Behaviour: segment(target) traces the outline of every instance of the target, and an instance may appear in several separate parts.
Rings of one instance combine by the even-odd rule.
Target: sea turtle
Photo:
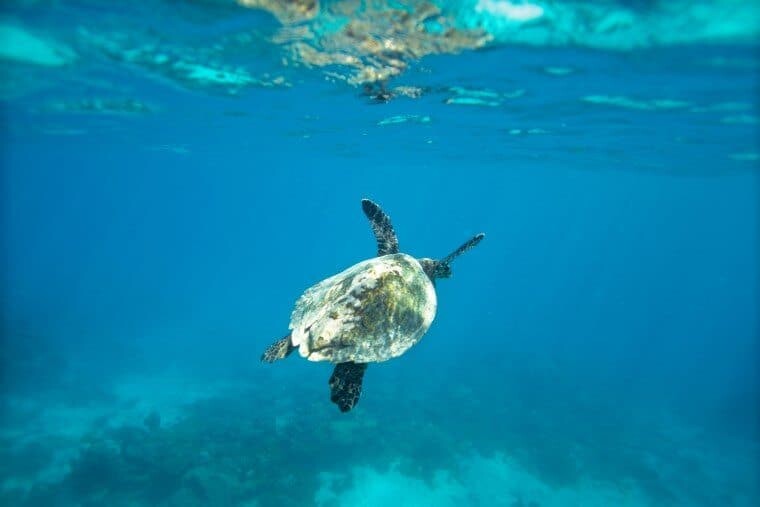
[[[458,256],[477,245],[485,235],[478,234],[441,260],[426,258],[417,259],[399,251],[397,238],[389,218],[376,203],[364,198],[361,206],[371,224],[377,243],[378,256],[361,262],[307,289],[298,300],[292,313],[288,335],[270,345],[261,356],[261,360],[270,363],[288,356],[293,350],[298,349],[301,356],[312,361],[328,361],[336,365],[329,381],[332,401],[345,413],[354,407],[359,399],[363,377],[368,363],[381,362],[399,356],[419,341],[428,329],[435,316],[437,304],[435,279],[451,277],[450,263]]]

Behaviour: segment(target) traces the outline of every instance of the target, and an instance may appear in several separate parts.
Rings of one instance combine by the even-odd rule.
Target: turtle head
[[[460,246],[454,251],[442,259],[438,260],[427,258],[421,258],[419,261],[424,271],[433,282],[439,278],[450,278],[452,274],[450,265],[453,260],[465,252],[477,245],[485,236],[483,233],[479,233],[469,240]]]
[[[424,271],[433,282],[438,278],[451,278],[451,269],[449,265],[446,265],[437,260],[429,258],[422,258],[418,260]]]

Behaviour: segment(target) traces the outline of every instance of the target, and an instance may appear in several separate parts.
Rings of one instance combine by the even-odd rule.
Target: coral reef
[[[321,382],[302,386],[297,397],[282,388],[262,390],[254,385],[185,404],[181,416],[164,419],[161,408],[143,411],[143,418],[121,419],[115,415],[94,418],[75,444],[75,450],[58,459],[63,442],[50,436],[20,445],[4,435],[0,441],[0,472],[5,478],[0,489],[0,503],[19,506],[56,505],[150,505],[162,507],[216,505],[338,506],[361,505],[502,505],[506,506],[601,505],[751,505],[754,493],[739,476],[722,477],[709,467],[716,452],[741,453],[716,443],[717,449],[699,447],[700,436],[669,426],[653,426],[594,402],[563,403],[560,396],[540,397],[533,391],[529,401],[506,397],[488,407],[472,393],[478,387],[461,385],[454,389],[421,388],[417,395],[398,397],[398,386],[377,383],[372,390],[372,397],[348,416],[336,413],[325,399],[327,389]],[[58,474],[40,478],[35,474],[56,458]],[[727,480],[736,486],[732,494],[722,498]],[[593,429],[586,414],[593,407],[597,412]],[[471,417],[487,409],[489,417]]]

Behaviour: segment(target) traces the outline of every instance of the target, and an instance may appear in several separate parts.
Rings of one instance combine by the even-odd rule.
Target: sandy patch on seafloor
[[[384,471],[366,467],[353,467],[348,477],[340,474],[324,473],[320,475],[320,486],[315,496],[315,505],[322,507],[362,506],[367,507],[392,505],[396,507],[411,507],[421,505],[435,505],[441,507],[472,505],[488,505],[496,507],[524,506],[561,507],[572,505],[581,505],[585,507],[634,507],[650,505],[646,497],[632,486],[618,488],[590,482],[562,488],[552,487],[511,459],[500,454],[490,457],[474,455],[461,460],[457,473],[445,470],[437,470],[430,481],[404,474],[395,465]],[[347,488],[342,488],[346,483],[351,485]]]

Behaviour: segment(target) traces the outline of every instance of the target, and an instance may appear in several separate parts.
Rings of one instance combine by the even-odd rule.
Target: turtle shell
[[[351,361],[359,363],[380,362],[399,356],[419,341],[427,330],[435,317],[437,302],[434,286],[417,260],[408,255],[399,253],[370,259],[359,263],[307,289],[297,302],[290,321],[292,344],[298,348],[300,355],[310,360],[340,363]]]

